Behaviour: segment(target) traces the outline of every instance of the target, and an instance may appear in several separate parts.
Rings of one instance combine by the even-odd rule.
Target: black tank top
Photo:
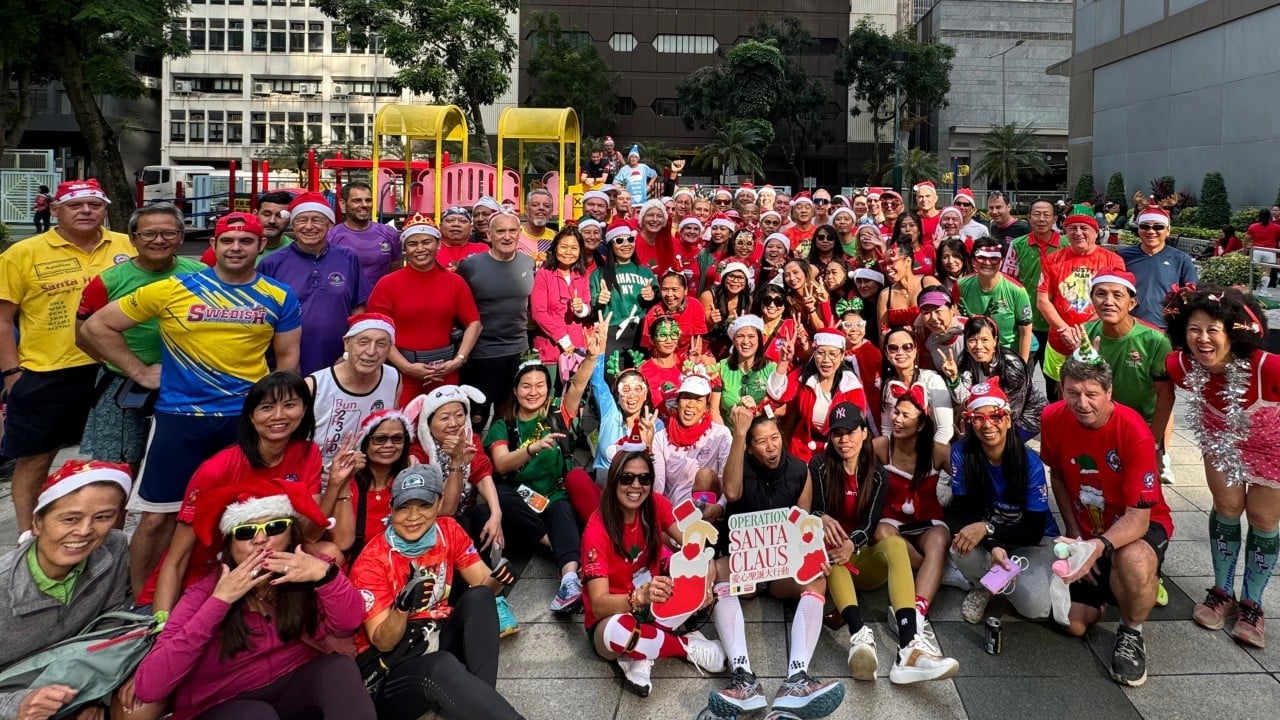
[[[744,513],[790,507],[797,504],[803,490],[808,468],[802,461],[789,453],[784,453],[783,460],[778,468],[771,469],[763,466],[749,454],[745,458],[743,470],[743,492],[739,501],[727,503],[728,516]]]

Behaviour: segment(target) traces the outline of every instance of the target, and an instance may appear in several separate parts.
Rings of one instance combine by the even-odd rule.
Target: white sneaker
[[[707,639],[699,632],[695,631],[684,636],[686,654],[686,658],[689,662],[702,671],[716,673],[726,670],[727,658],[719,642]]]
[[[652,688],[651,673],[654,661],[650,659],[631,659],[624,657],[619,657],[616,661],[623,672],[624,680],[624,686],[629,690],[640,697],[648,697]]]
[[[895,684],[910,684],[918,682],[947,679],[957,674],[959,665],[955,659],[944,657],[939,653],[935,653],[924,641],[922,636],[918,636],[905,647],[900,650],[890,673],[890,681]]]
[[[1161,480],[1163,484],[1172,485],[1176,482],[1170,455],[1166,452],[1161,454]]]
[[[972,589],[972,584],[953,561],[949,553],[945,561],[940,581],[942,585],[956,588],[965,591]]]
[[[927,617],[917,611],[916,615],[917,619],[917,638],[923,641],[928,649],[935,655],[941,657],[942,653],[931,624]]]
[[[852,676],[855,680],[874,681],[878,667],[878,663],[874,633],[869,626],[864,625],[859,631],[850,636],[850,649],[848,653],[848,666]]]

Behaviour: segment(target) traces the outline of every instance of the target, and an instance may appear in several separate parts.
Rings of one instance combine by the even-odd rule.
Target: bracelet
[[[0,378],[6,378],[21,372],[23,371],[22,367],[18,366],[0,371]]]
[[[168,620],[170,616],[170,611],[155,611],[152,616],[159,626],[163,626]]]
[[[344,495],[340,495],[337,499],[338,503],[339,502],[351,501],[351,494],[346,494]]]
[[[315,587],[319,587],[327,584],[336,578],[339,573],[339,569],[336,564],[330,563],[322,579],[315,582]]]

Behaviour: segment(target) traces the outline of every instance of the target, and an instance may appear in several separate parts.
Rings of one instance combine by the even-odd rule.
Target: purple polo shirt
[[[372,288],[376,282],[389,272],[392,264],[402,258],[402,248],[398,232],[390,226],[379,223],[372,223],[364,230],[356,232],[343,223],[333,226],[326,237],[331,246],[345,248],[357,257],[364,276],[366,287]]]
[[[370,290],[364,279],[358,259],[347,249],[329,246],[318,255],[307,253],[295,243],[267,255],[258,266],[259,273],[288,285],[297,297],[301,307],[302,331],[300,357],[300,373],[304,376],[333,364],[343,353],[343,337],[348,327],[348,318],[355,307],[366,303]]]

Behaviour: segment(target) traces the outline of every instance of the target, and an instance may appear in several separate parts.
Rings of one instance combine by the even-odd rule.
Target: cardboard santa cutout
[[[714,558],[714,546],[718,539],[718,532],[712,524],[702,518],[702,514],[692,499],[687,499],[673,508],[677,526],[682,534],[680,550],[671,556],[669,574],[673,581],[673,589],[670,599],[652,604],[651,611],[656,621],[676,619],[682,621],[701,607],[706,601],[712,562]]]

